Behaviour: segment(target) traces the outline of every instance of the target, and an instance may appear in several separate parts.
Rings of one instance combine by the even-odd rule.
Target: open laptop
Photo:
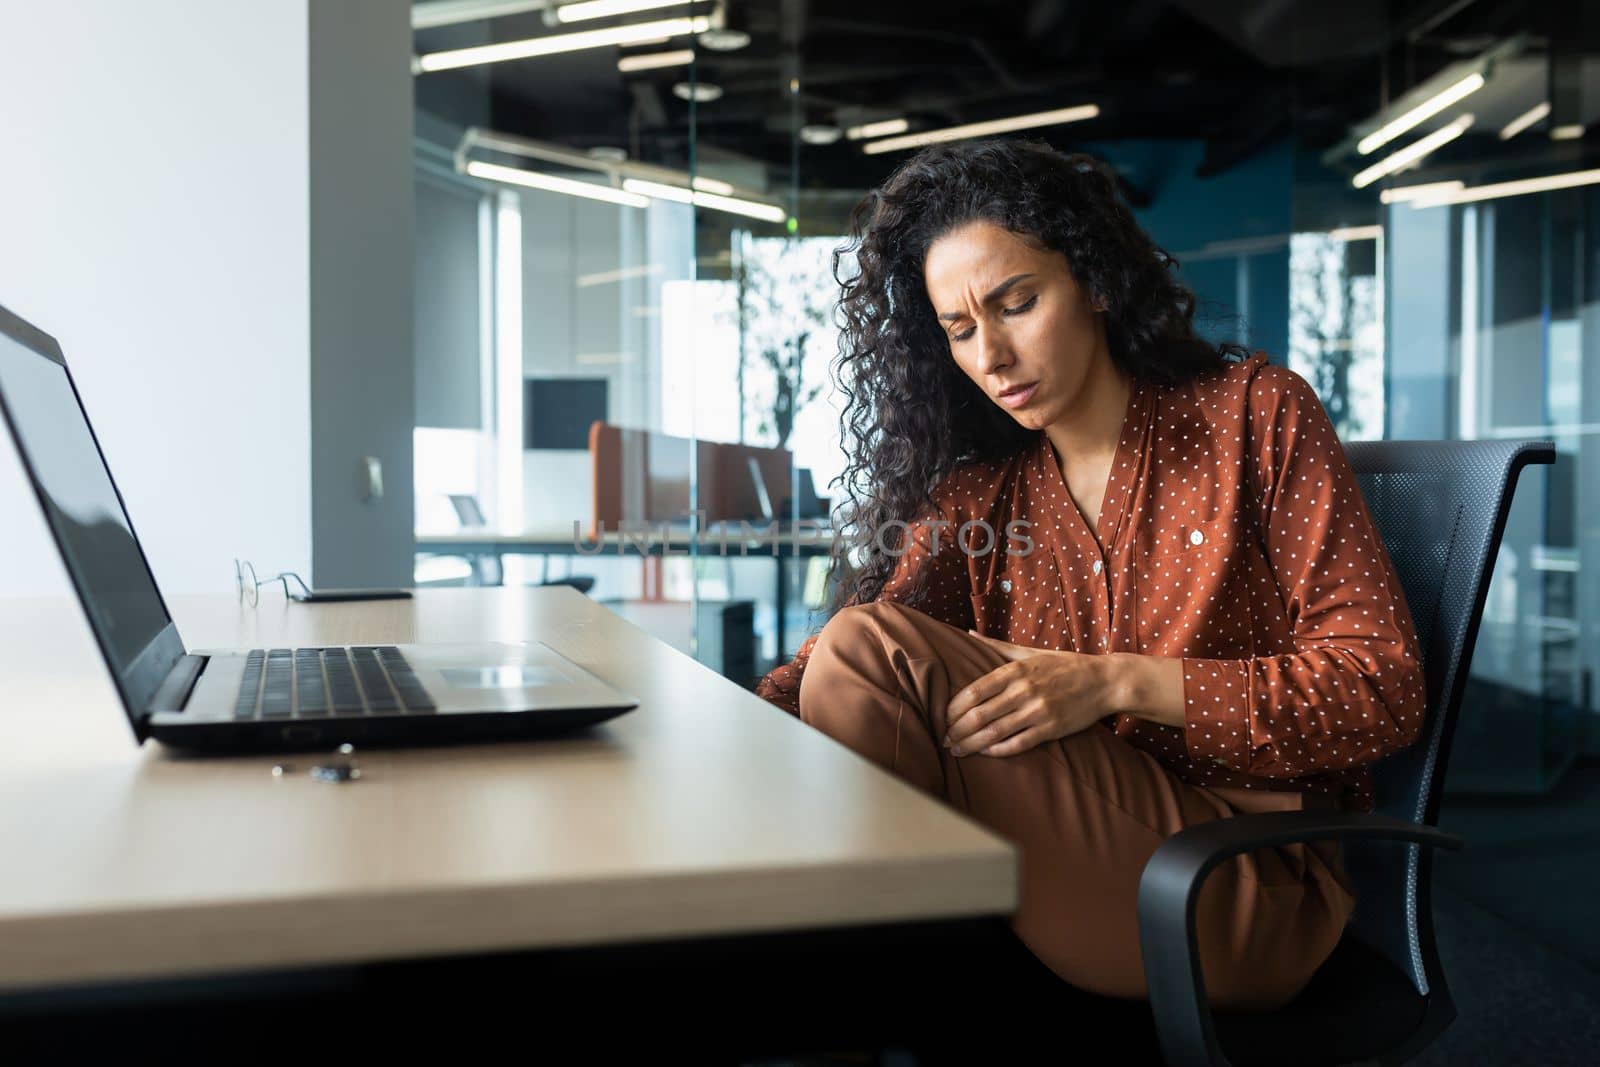
[[[0,306],[0,413],[5,421],[139,741],[151,737],[181,748],[223,751],[274,751],[326,747],[342,743],[409,744],[537,736],[594,724],[637,707],[637,702],[542,644],[394,644],[328,648],[187,650],[170,616],[55,339]]]

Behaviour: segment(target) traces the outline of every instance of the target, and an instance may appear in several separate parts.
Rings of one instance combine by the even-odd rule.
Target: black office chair
[[[1401,1063],[1415,1055],[1448,1026],[1456,1014],[1435,947],[1431,907],[1432,847],[1460,847],[1460,840],[1435,828],[1452,735],[1495,559],[1519,472],[1530,463],[1554,463],[1554,444],[1540,441],[1388,441],[1351,443],[1345,449],[1403,586],[1418,634],[1426,674],[1428,714],[1424,734],[1413,747],[1375,765],[1377,808],[1371,813],[1282,812],[1240,816],[1195,826],[1173,836],[1158,849],[1143,872],[1138,898],[1141,944],[1161,1057],[1172,1067],[1199,1065]],[[1273,1013],[1212,1013],[1207,1005],[1196,949],[1195,904],[1205,874],[1232,856],[1260,848],[1334,837],[1345,841],[1346,868],[1358,886],[1358,904],[1342,942],[1300,997]]]
[[[1416,1055],[1448,1026],[1456,1014],[1436,950],[1431,913],[1431,848],[1462,845],[1435,827],[1453,730],[1491,576],[1517,478],[1526,464],[1555,462],[1554,445],[1543,441],[1391,441],[1351,443],[1345,449],[1402,584],[1418,634],[1426,677],[1428,718],[1417,744],[1375,765],[1376,808],[1372,813],[1284,812],[1243,815],[1193,826],[1165,840],[1146,865],[1138,892],[1140,939],[1151,1002],[1102,998],[1066,986],[1010,936],[980,942],[950,978],[953,994],[937,1038],[912,1041],[921,1062],[975,1063],[973,1048],[994,1062],[1067,1062],[1074,1048],[1101,1047],[1106,1063],[1194,1066],[1399,1064]],[[1359,901],[1341,943],[1296,1000],[1275,1012],[1210,1011],[1196,950],[1195,905],[1205,875],[1232,856],[1266,847],[1337,837],[1345,842],[1345,867],[1356,883]],[[968,1036],[970,1018],[992,1023]]]

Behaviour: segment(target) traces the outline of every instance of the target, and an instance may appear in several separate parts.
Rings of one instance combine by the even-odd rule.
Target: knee
[[[910,610],[896,603],[878,601],[842,608],[822,628],[813,647],[801,680],[800,707],[802,718],[807,717],[807,707],[816,705],[816,697],[832,687],[841,677],[866,673],[875,675],[888,653],[888,638],[902,625],[901,618]]]
[[[843,655],[848,656],[882,645],[882,635],[899,627],[905,615],[912,610],[893,602],[876,601],[842,608],[823,626],[811,656],[811,662]]]
[[[872,604],[844,607],[824,624],[811,651],[802,680],[802,702],[808,688],[815,692],[824,678],[839,668],[855,661],[875,643],[872,620],[876,617],[878,605]]]

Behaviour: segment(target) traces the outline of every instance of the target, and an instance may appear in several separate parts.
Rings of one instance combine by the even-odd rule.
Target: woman
[[[1023,858],[1016,934],[1057,975],[1086,990],[1127,998],[1146,995],[1134,907],[1140,872],[1160,841],[1188,825],[1245,812],[1372,804],[1369,764],[1412,743],[1421,728],[1425,695],[1416,637],[1398,582],[1328,418],[1310,387],[1290,371],[1195,335],[1192,294],[1176,279],[1174,262],[1141,231],[1100,163],[1013,141],[936,147],[911,159],[857,209],[851,229],[859,272],[841,284],[849,536],[860,565],[840,586],[841,609],[791,662],[762,680],[761,695],[1019,844]],[[1265,1009],[1292,999],[1336,945],[1354,900],[1335,843],[1258,851],[1223,866],[1206,881],[1199,903],[1200,948],[1209,995],[1215,1005]]]

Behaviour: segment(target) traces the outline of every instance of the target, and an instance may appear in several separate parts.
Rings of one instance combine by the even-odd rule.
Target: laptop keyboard
[[[248,653],[234,713],[238,719],[296,719],[426,712],[438,710],[406,660],[395,646],[367,646],[351,648],[256,649]]]

